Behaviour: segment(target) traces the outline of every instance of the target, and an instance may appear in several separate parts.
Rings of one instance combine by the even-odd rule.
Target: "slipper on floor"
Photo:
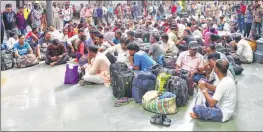
[[[134,100],[131,98],[125,98],[127,99],[123,98],[123,99],[117,100],[114,105],[115,107],[119,107],[130,103],[130,102]]]

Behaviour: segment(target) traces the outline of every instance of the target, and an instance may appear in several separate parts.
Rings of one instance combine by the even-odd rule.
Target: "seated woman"
[[[223,31],[225,22],[224,19],[224,17],[222,15],[220,18],[220,21],[219,21],[217,30],[222,31]]]
[[[48,65],[52,66],[64,64],[68,61],[69,61],[69,56],[67,54],[66,50],[64,46],[58,39],[54,39],[52,43],[53,44],[48,45],[46,53],[46,59],[45,63]]]
[[[88,46],[89,51],[88,52],[88,64],[84,65],[81,69],[84,70],[85,68],[85,73],[86,73],[83,78],[83,80],[80,80],[79,83],[82,87],[83,86],[89,82],[99,84],[103,84],[103,83],[107,86],[109,86],[110,82],[110,63],[106,56],[102,53],[99,52],[99,47],[95,46],[91,45],[93,46]]]
[[[38,64],[38,61],[36,57],[33,53],[32,49],[28,43],[26,42],[25,41],[25,36],[23,35],[19,35],[18,38],[19,39],[18,43],[14,44],[14,52],[16,60],[16,64],[17,68],[21,68],[31,66]]]

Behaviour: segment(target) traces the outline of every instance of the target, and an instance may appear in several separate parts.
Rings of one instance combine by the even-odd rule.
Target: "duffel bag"
[[[175,94],[169,92],[165,92],[159,95],[159,93],[158,92],[153,90],[154,91],[149,91],[143,96],[142,103],[143,108],[147,111],[159,114],[175,114],[177,111],[176,102],[176,95],[173,95]]]
[[[177,76],[171,76],[168,81],[167,84],[166,88],[167,92],[170,92],[176,95],[176,106],[179,107],[186,106],[187,103],[189,98],[188,93],[188,87],[185,80],[184,80]]]
[[[33,66],[39,64],[39,62],[35,55],[33,54],[26,54],[26,55],[18,57],[17,60],[17,67],[21,68]]]
[[[140,103],[142,102],[142,98],[144,94],[148,91],[156,89],[155,88],[156,80],[156,76],[149,71],[140,71],[136,73],[135,74],[132,85],[132,96],[133,98],[136,103]]]
[[[11,69],[13,68],[15,64],[13,56],[13,51],[11,50],[3,50],[1,53],[1,71],[5,71],[6,70]]]
[[[113,95],[117,98],[127,97],[130,98],[132,97],[132,85],[134,76],[134,72],[130,69],[126,69],[128,70],[116,71],[118,70],[113,71],[111,77],[113,80],[113,85],[111,82],[111,85],[113,89],[112,88],[113,92]]]
[[[165,89],[169,78],[171,75],[166,73],[160,73],[157,77],[155,89],[156,90],[161,92],[165,92],[167,90]]]

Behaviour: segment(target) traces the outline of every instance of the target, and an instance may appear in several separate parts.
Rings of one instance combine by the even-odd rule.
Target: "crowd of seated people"
[[[191,80],[194,84],[202,90],[206,101],[206,105],[198,105],[193,108],[193,112],[190,117],[197,118],[206,120],[210,119],[222,122],[226,121],[232,116],[236,103],[236,93],[235,74],[232,67],[231,61],[228,60],[227,55],[233,56],[239,59],[242,63],[246,64],[253,63],[253,53],[256,49],[256,42],[260,37],[255,28],[243,38],[241,33],[237,33],[237,27],[233,27],[227,31],[229,34],[220,35],[220,30],[224,30],[226,23],[223,16],[218,18],[218,23],[209,19],[182,18],[175,16],[169,16],[158,21],[146,18],[142,18],[135,21],[129,20],[129,24],[123,21],[115,20],[114,25],[102,23],[94,26],[82,21],[80,24],[73,23],[71,20],[67,22],[61,31],[57,30],[54,26],[50,26],[44,32],[40,32],[38,28],[34,27],[26,36],[20,34],[17,39],[11,33],[10,37],[13,37],[12,43],[16,59],[17,67],[24,67],[28,66],[20,63],[30,57],[36,60],[30,65],[37,64],[36,61],[43,61],[48,65],[52,66],[65,64],[70,60],[75,60],[85,72],[84,78],[78,82],[82,86],[91,83],[110,85],[110,64],[118,62],[123,62],[128,65],[130,69],[138,71],[150,70],[155,64],[163,65],[165,56],[171,56],[176,58],[176,67],[172,68],[178,72],[183,69],[189,72]],[[216,47],[230,48],[227,54],[218,51]],[[213,26],[218,24],[218,29]],[[206,78],[207,82],[203,81]]]

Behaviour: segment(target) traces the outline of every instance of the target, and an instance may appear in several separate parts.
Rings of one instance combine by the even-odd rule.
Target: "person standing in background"
[[[96,11],[97,11],[97,16],[98,24],[102,24],[103,23],[102,18],[103,20],[103,11],[101,5],[98,5],[98,7]]]
[[[57,7],[57,3],[54,2],[53,5],[52,13],[53,11],[52,15],[53,13],[52,17],[53,15],[53,24],[55,28],[59,30],[61,26],[60,25],[60,20],[59,13],[60,9]]]
[[[31,11],[31,9],[27,6],[29,5],[24,5],[24,9],[23,14],[24,14],[24,18],[27,20],[29,15]]]
[[[245,14],[245,26],[244,37],[248,37],[249,36],[253,21],[252,6],[253,5],[249,5]]]
[[[87,5],[87,8],[85,12],[86,22],[87,22],[89,26],[91,26],[92,18],[93,9],[91,9],[90,5]]]
[[[2,17],[1,18],[1,28],[0,26],[1,30],[1,45],[3,43],[4,35],[4,29],[5,31],[4,23]]]
[[[34,5],[34,10],[33,8],[31,17],[32,23],[32,28],[39,28],[41,25],[41,12],[39,10],[39,6],[36,2]]]
[[[98,22],[97,13],[97,6],[98,5],[94,4],[93,12],[92,16],[93,14],[94,26],[96,26]]]
[[[67,4],[66,3],[65,8],[62,12],[63,20],[64,20],[63,24],[63,28],[71,19],[71,16],[72,12],[71,14],[71,9],[69,9],[69,4]]]
[[[7,39],[9,39],[9,37],[10,33],[14,31],[16,27],[16,26],[15,22],[16,18],[15,19],[16,15],[14,11],[12,11],[12,5],[10,4],[6,4],[5,8],[7,9],[3,12],[2,16],[3,16],[4,27],[5,27]]]
[[[24,10],[23,7],[20,7],[19,10],[16,15],[16,24],[18,29],[20,33],[20,35],[25,35],[26,31],[26,27],[27,23],[26,25],[26,19],[24,17],[24,13],[23,15]]]
[[[85,22],[85,17],[86,9],[83,4],[84,3],[81,3],[80,8],[80,22]]]

